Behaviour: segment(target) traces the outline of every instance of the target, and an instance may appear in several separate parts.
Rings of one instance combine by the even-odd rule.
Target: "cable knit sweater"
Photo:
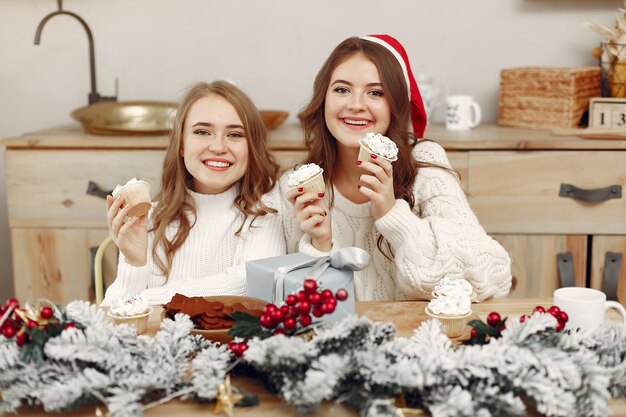
[[[148,253],[147,264],[142,267],[135,267],[125,262],[124,256],[120,253],[117,278],[107,290],[103,305],[109,305],[119,297],[130,292],[139,294],[151,304],[167,303],[176,292],[189,296],[230,295],[246,295],[247,289],[245,271],[245,261],[285,254],[285,244],[280,213],[258,217],[250,228],[251,219],[250,215],[239,237],[234,235],[243,221],[243,214],[232,204],[239,188],[235,186],[219,195],[205,195],[189,191],[196,207],[197,219],[187,238],[174,256],[169,278],[167,281],[154,262],[151,251],[155,233],[148,233]],[[277,187],[263,197],[264,204],[280,210],[280,196]],[[176,224],[169,224],[166,234],[171,238],[176,230]]]
[[[392,209],[376,221],[372,218],[370,212],[371,203],[356,204],[344,197],[333,186],[334,202],[330,212],[333,236],[332,251],[348,246],[355,246],[367,250],[370,255],[370,264],[362,271],[355,272],[354,279],[357,300],[430,299],[435,285],[445,276],[468,279],[476,291],[475,301],[481,301],[491,296],[502,297],[508,294],[511,284],[510,258],[505,250],[484,231],[470,207],[458,180],[449,172],[442,168],[419,168],[413,188],[416,204],[412,211],[406,201],[398,199]],[[315,256],[325,255],[313,248],[309,235],[303,235],[293,216],[293,209],[283,197],[284,225],[288,252],[300,251]],[[413,155],[419,161],[450,167],[444,149],[432,141],[421,141],[414,148]],[[376,246],[377,238],[382,234],[394,252],[394,262],[387,259]],[[281,194],[287,191],[287,172],[280,179]]]

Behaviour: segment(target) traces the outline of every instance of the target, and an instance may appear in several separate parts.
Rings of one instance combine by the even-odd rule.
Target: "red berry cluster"
[[[486,320],[486,324],[477,319],[467,323],[472,327],[468,344],[484,344],[492,337],[498,338],[506,327],[506,317],[503,321],[499,313],[494,311],[488,314]],[[550,306],[547,310],[542,306],[536,306],[531,314],[540,313],[548,313],[554,316],[557,320],[556,331],[559,332],[563,330],[569,318],[566,312],[562,311],[558,306]],[[524,314],[519,319],[523,324],[530,316]]]
[[[303,328],[309,326],[312,322],[311,314],[318,318],[334,312],[338,301],[345,301],[348,297],[348,292],[344,289],[338,289],[334,295],[331,290],[325,289],[320,292],[316,281],[312,279],[306,279],[303,284],[303,289],[294,294],[290,294],[286,296],[283,304],[279,306],[272,304],[267,304],[264,309],[262,314],[259,319],[262,326],[273,331],[274,334],[288,334],[292,333],[300,327]]]
[[[242,356],[244,352],[248,349],[248,345],[245,341],[241,342],[233,342],[235,341],[228,343],[227,348],[229,350],[235,355],[238,356]]]
[[[566,312],[561,310],[558,306],[553,305],[546,310],[543,306],[537,306],[533,309],[533,313],[531,315],[535,313],[549,313],[557,319],[556,331],[560,331],[564,329],[565,325],[569,319],[569,318]],[[530,317],[525,314],[520,317],[520,322],[524,322]]]
[[[13,298],[9,298],[4,306],[0,306],[0,320],[4,319],[1,323],[0,328],[0,332],[5,338],[10,339],[14,337],[17,345],[21,347],[25,345],[30,339],[29,331],[40,329],[47,331],[50,326],[60,326],[60,321],[54,317],[54,310],[49,306],[44,306],[39,309],[35,316],[31,313],[27,313],[25,309],[21,309],[18,299]],[[64,328],[75,327],[74,323],[64,323]]]
[[[487,325],[494,329],[490,332],[489,336],[495,337],[499,337],[501,332],[506,329],[506,318],[502,320],[501,316],[498,312],[490,312],[487,316],[486,321]],[[476,327],[472,327],[470,334],[471,338],[475,338],[479,332]]]

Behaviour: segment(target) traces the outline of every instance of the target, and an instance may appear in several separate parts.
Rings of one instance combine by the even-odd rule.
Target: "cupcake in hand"
[[[129,205],[131,208],[127,215],[131,218],[135,216],[140,217],[147,213],[151,208],[150,185],[145,181],[134,178],[123,185],[117,185],[112,193],[113,198],[121,197],[124,201],[124,206]]]
[[[371,161],[371,155],[374,154],[390,162],[397,161],[398,150],[397,145],[389,138],[380,134],[368,133],[359,142],[361,146],[359,151],[358,160],[363,161]]]
[[[460,279],[444,278],[440,284],[433,292],[435,297],[429,303],[425,310],[426,314],[431,317],[440,320],[445,327],[447,335],[452,338],[461,336],[468,319],[472,312],[471,307],[471,296],[473,289],[471,285],[466,280]]]
[[[288,176],[287,181],[287,186],[291,189],[303,188],[304,193],[310,192],[319,193],[325,193],[325,184],[323,176],[323,169],[314,163],[309,163],[302,165]]]
[[[115,302],[111,306],[108,312],[108,316],[112,318],[116,324],[127,324],[135,328],[138,334],[142,334],[147,331],[149,314],[152,312],[152,307],[141,296],[133,294],[128,294],[128,295],[121,297]]]

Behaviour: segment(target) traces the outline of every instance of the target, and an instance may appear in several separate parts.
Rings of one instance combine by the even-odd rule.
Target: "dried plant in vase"
[[[610,95],[612,97],[626,97],[626,9],[617,8],[619,13],[616,16],[616,22],[614,26],[590,21],[584,21],[583,24],[602,36],[603,40],[600,47],[594,48],[593,55],[600,60],[603,78],[603,93]],[[626,0],[624,0],[624,7],[626,7]]]

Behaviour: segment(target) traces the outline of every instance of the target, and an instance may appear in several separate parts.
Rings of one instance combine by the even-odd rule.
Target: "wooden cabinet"
[[[467,191],[470,204],[488,233],[506,248],[512,259],[512,272],[514,279],[513,297],[551,296],[554,289],[563,284],[597,288],[617,297],[622,303],[626,303],[626,259],[621,260],[626,252],[626,199],[622,196],[626,178],[626,141],[614,140],[591,140],[568,136],[556,136],[548,132],[490,126],[482,126],[469,132],[450,132],[437,127],[429,129],[427,136],[442,144],[450,156],[459,153],[467,156]]]
[[[77,299],[94,301],[95,296],[92,279],[93,257],[99,244],[108,234],[106,222],[104,197],[117,185],[133,177],[144,179],[152,185],[152,197],[158,192],[163,158],[168,141],[167,137],[97,136],[83,134],[79,127],[46,130],[3,140],[2,144],[5,148],[6,186],[15,294],[19,300],[42,297],[61,304]],[[305,155],[301,142],[301,130],[294,126],[288,126],[271,133],[273,153],[282,168],[286,169],[301,161]],[[104,257],[104,280],[106,287],[114,280],[117,263],[116,248],[112,244]]]
[[[487,232],[510,252],[515,285],[511,297],[549,297],[564,279],[575,285],[614,291],[622,303],[626,302],[626,204],[621,188],[626,184],[626,140],[587,140],[572,136],[554,136],[549,132],[484,125],[466,132],[450,132],[439,126],[429,126],[425,135],[446,147],[452,166],[459,172],[470,203]],[[167,144],[167,137],[113,137],[86,135],[76,127],[43,131],[4,140],[6,163],[7,192],[16,295],[21,300],[36,296],[64,303],[73,299],[93,299],[91,252],[107,234],[104,203],[99,191],[110,191],[115,185],[135,176],[148,180],[154,186],[153,195],[158,191],[163,154]],[[302,161],[306,154],[301,143],[302,133],[297,125],[286,125],[270,133],[272,152],[284,170]],[[105,281],[110,282],[115,276],[116,253],[113,247],[105,257]]]

